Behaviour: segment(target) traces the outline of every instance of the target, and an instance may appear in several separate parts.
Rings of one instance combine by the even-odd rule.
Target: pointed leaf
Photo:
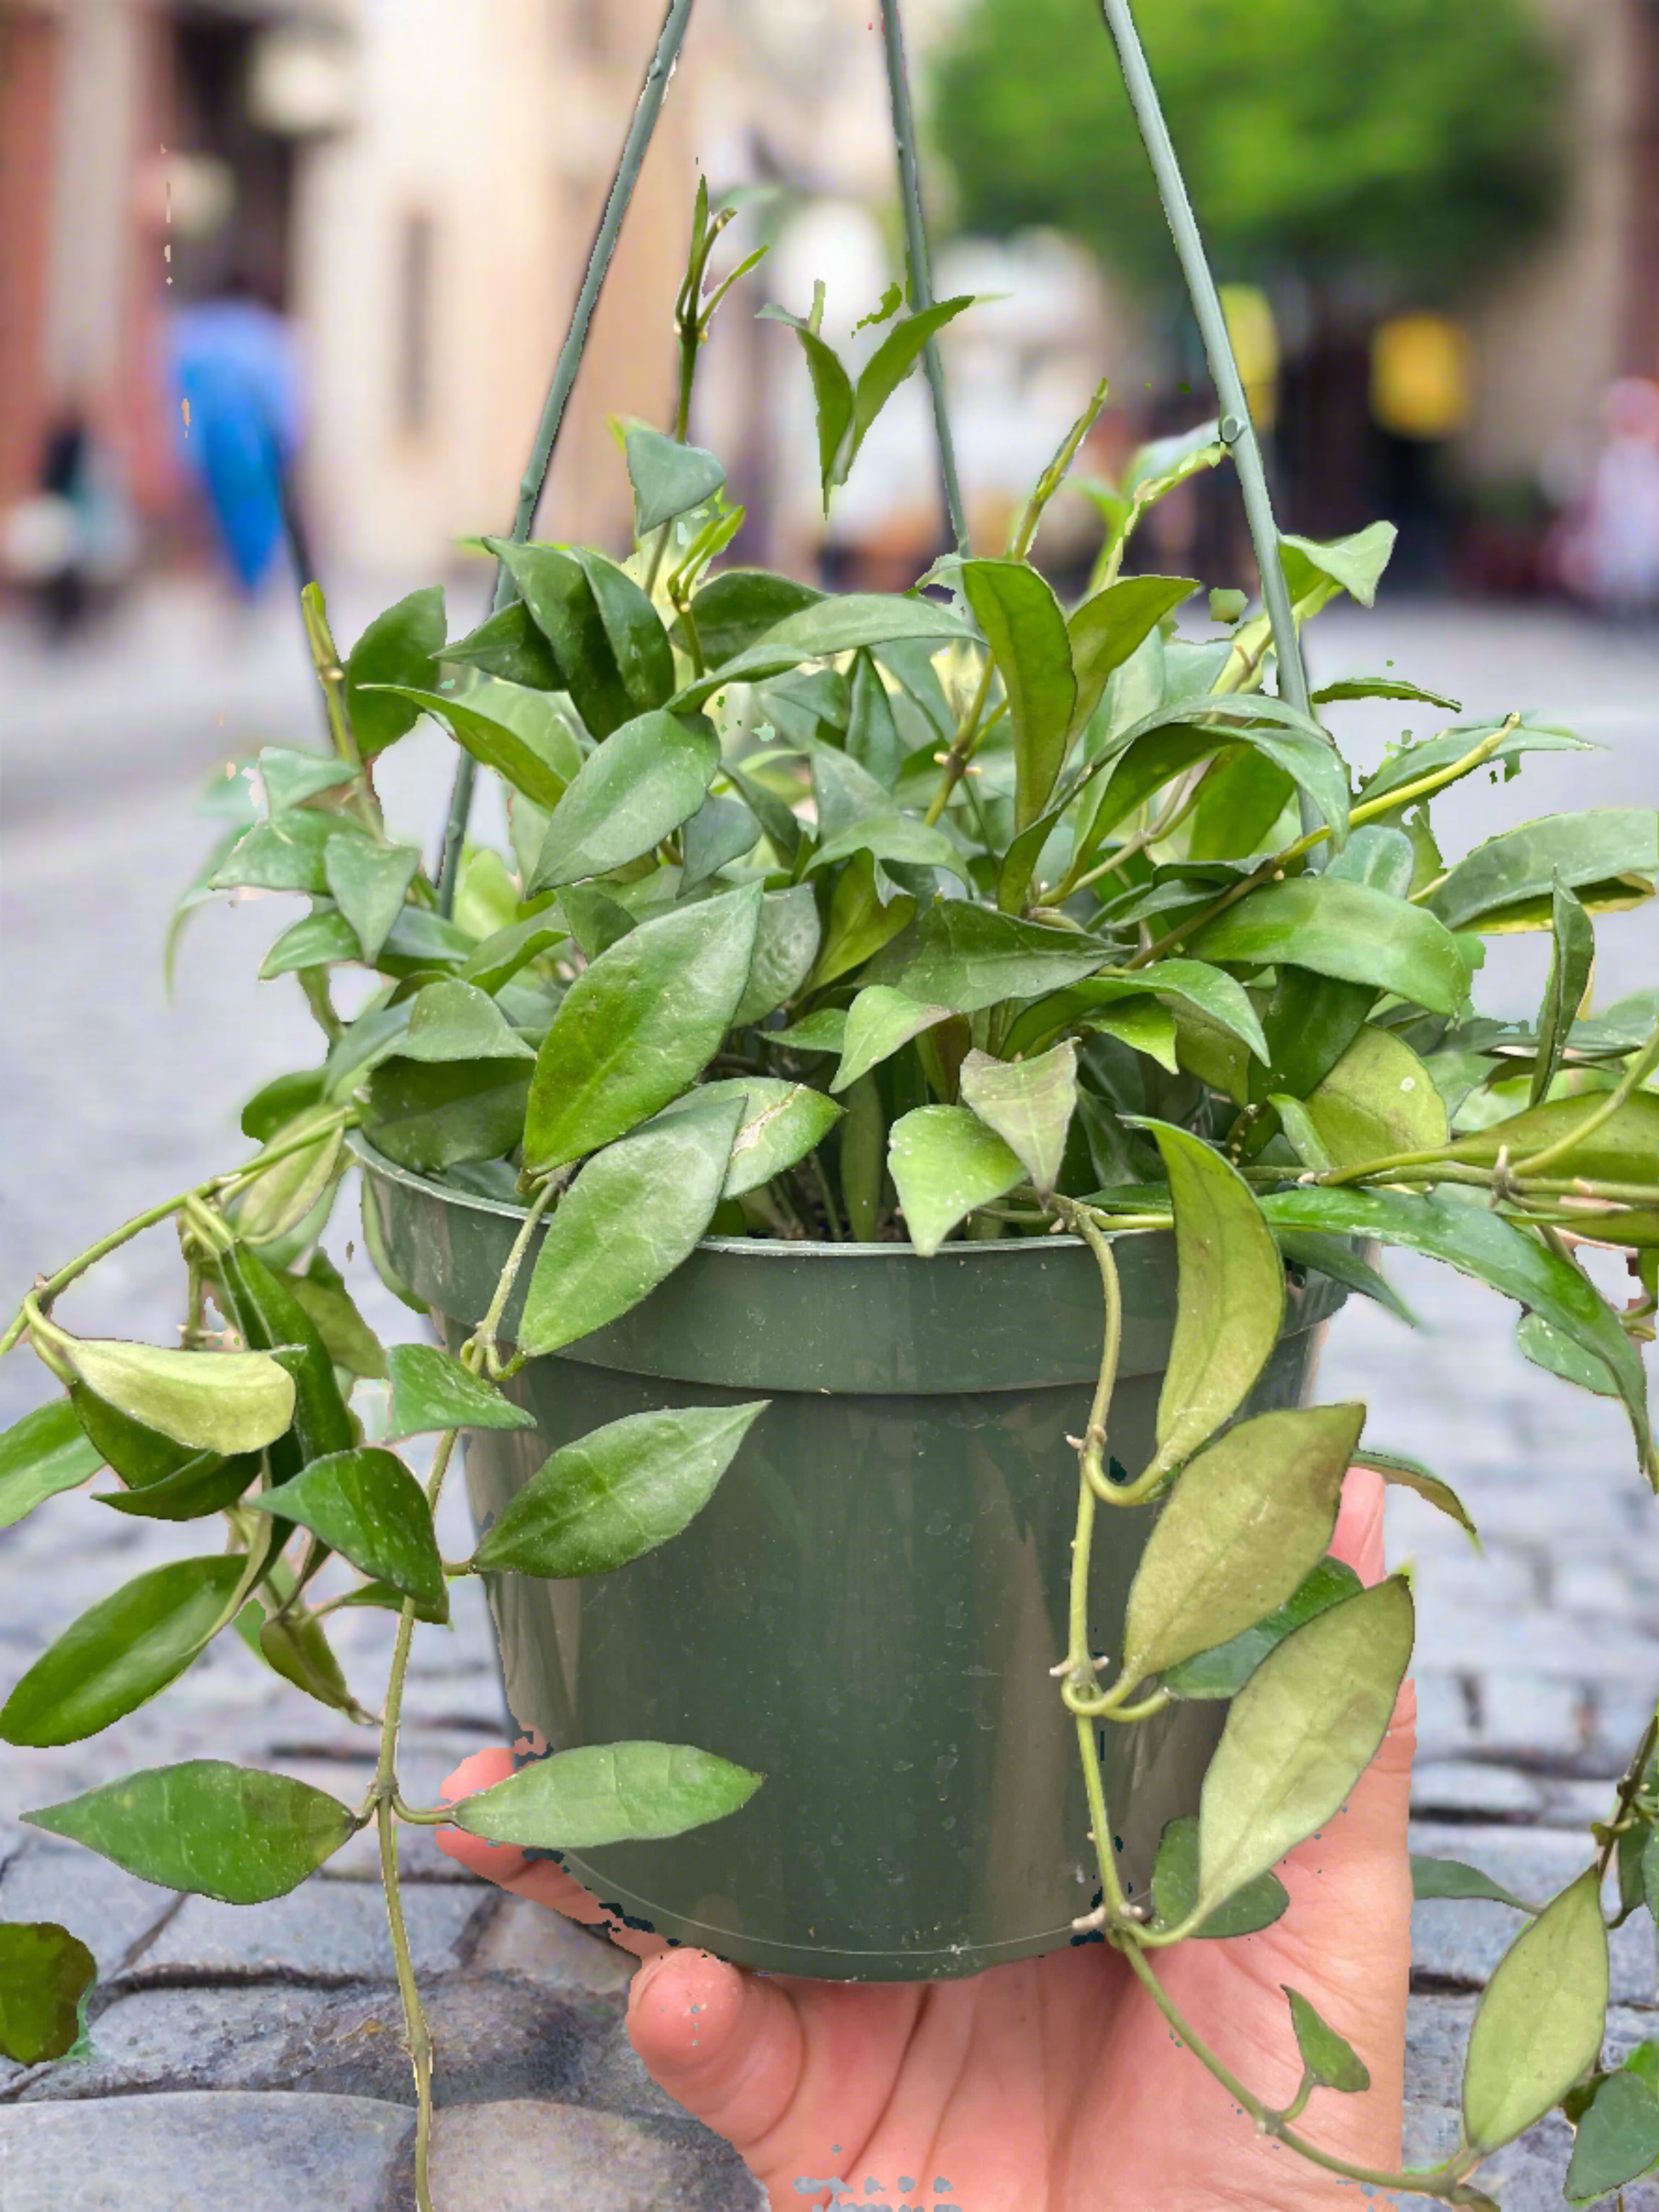
[[[337,1106],[325,1102],[303,1112],[276,1133],[272,1143],[288,1144],[314,1132],[310,1139],[264,1172],[242,1192],[234,1208],[238,1235],[253,1246],[274,1245],[307,1219],[341,1171],[344,1128]]]
[[[610,1572],[676,1536],[706,1504],[749,1429],[769,1401],[646,1413],[614,1421],[556,1452],[511,1500],[478,1546],[471,1563],[481,1571],[509,1570],[552,1578]]]
[[[906,892],[883,900],[877,884],[878,866],[873,855],[866,852],[856,854],[835,881],[819,954],[805,988],[810,994],[860,966],[907,931],[916,911],[916,901]]]
[[[1312,598],[1315,611],[1341,589],[1347,592],[1360,605],[1372,606],[1378,582],[1391,555],[1398,532],[1394,524],[1381,520],[1341,539],[1322,543],[1285,533],[1280,538],[1281,562],[1294,599],[1299,602]]]
[[[437,716],[446,723],[458,743],[482,765],[494,769],[537,805],[550,808],[556,806],[567,787],[558,764],[548,757],[546,750],[521,732],[471,703],[468,697],[406,686],[396,686],[380,696],[395,696],[416,711]]]
[[[761,1022],[800,992],[819,954],[822,933],[815,891],[810,884],[802,884],[764,894],[761,904],[748,980],[730,1021],[734,1029]]]
[[[427,1064],[396,1055],[374,1069],[369,1082],[362,1127],[374,1145],[394,1163],[419,1174],[436,1174],[454,1164],[499,1158],[517,1144],[525,1127],[532,1079],[531,1068],[520,1059],[446,1061]]]
[[[1609,1984],[1607,1937],[1601,1904],[1599,1872],[1593,1867],[1565,1889],[1520,1934],[1494,1972],[1477,2009],[1467,2050],[1462,2094],[1463,2118],[1470,2144],[1484,2154],[1511,2141],[1538,2120],[1597,2062],[1604,2032]]]
[[[399,1045],[398,1057],[430,1065],[455,1060],[532,1060],[536,1055],[512,1028],[492,997],[482,988],[458,978],[435,981],[422,988],[411,1000],[408,1028]]]
[[[752,851],[762,833],[760,823],[750,808],[738,800],[723,797],[705,797],[697,811],[686,820],[682,830],[682,891],[691,890]]]
[[[532,894],[611,871],[649,852],[701,807],[720,757],[719,741],[707,720],[650,711],[619,727],[592,752],[553,814],[528,887]]]
[[[1525,1313],[1516,1325],[1516,1342],[1522,1356],[1546,1371],[1601,1396],[1618,1396],[1616,1382],[1601,1359],[1553,1326],[1541,1314]]]
[[[1108,678],[1139,647],[1163,618],[1184,602],[1198,587],[1195,579],[1134,575],[1121,579],[1085,601],[1069,617],[1066,625],[1077,690],[1071,729],[1081,730],[1098,705]]]
[[[1038,1193],[1045,1197],[1053,1190],[1059,1176],[1077,1099],[1076,1047],[1069,1038],[1033,1060],[1013,1062],[1000,1060],[973,1049],[965,1056],[960,1073],[961,1100],[1017,1154]]]
[[[841,1092],[922,1032],[954,1017],[950,1007],[921,1004],[903,993],[877,983],[860,990],[841,1020],[840,1063],[829,1087],[831,1092]],[[792,1035],[789,1041],[793,1049],[812,1048],[804,1039]],[[809,1018],[809,1021],[823,1021],[823,1015]]]
[[[1550,972],[1538,1022],[1537,1054],[1531,1079],[1529,1103],[1535,1106],[1544,1099],[1559,1065],[1575,1019],[1588,989],[1595,953],[1594,924],[1582,904],[1558,879],[1552,888],[1553,949]]]
[[[966,623],[948,608],[930,600],[898,594],[847,593],[820,598],[787,616],[715,672],[694,680],[669,702],[678,711],[690,711],[735,681],[754,682],[787,671],[805,661],[897,640],[924,639],[943,643],[972,635]]]
[[[1524,902],[1543,900],[1545,910],[1522,926],[1551,928],[1556,883],[1601,907],[1634,904],[1648,895],[1659,865],[1659,815],[1652,806],[1552,816],[1498,834],[1475,848],[1453,867],[1425,902],[1451,929],[1493,926],[1493,918]]]
[[[273,1615],[260,1625],[257,1640],[259,1655],[275,1673],[322,1704],[363,1722],[370,1718],[354,1699],[320,1621],[301,1611],[283,1619]]]
[[[0,1923],[0,2057],[25,2067],[65,2057],[80,2038],[82,2003],[97,1979],[97,1963],[87,1946],[58,1923]]]
[[[327,886],[357,939],[364,960],[373,965],[404,904],[409,889],[422,863],[419,851],[409,847],[380,845],[362,836],[343,836],[331,839],[324,849],[323,864]]]
[[[1192,1462],[1179,1479],[1154,1525],[1129,1594],[1124,1634],[1123,1674],[1135,1681],[1241,1635],[1289,1601],[1325,1556],[1335,1522],[1343,1480],[1364,1418],[1364,1407],[1352,1405],[1268,1412],[1237,1425]]]
[[[1529,1914],[1536,1911],[1482,1870],[1455,1860],[1413,1854],[1411,1859],[1413,1897],[1420,1901],[1437,1899],[1496,1901]]]
[[[726,470],[716,456],[702,448],[679,442],[641,422],[630,420],[624,425],[624,453],[633,493],[635,537],[640,538],[708,500],[726,483]]]
[[[1105,948],[1078,933],[1020,920],[964,900],[938,900],[871,963],[865,980],[898,988],[920,1002],[943,1005],[961,1014],[976,1012],[1005,999],[1031,997],[1063,988],[1092,972],[1109,957]]]
[[[295,807],[322,793],[352,782],[356,773],[350,763],[341,757],[266,745],[258,753],[256,765],[269,813],[272,816]]]
[[[743,1115],[733,1139],[721,1197],[730,1199],[757,1188],[806,1157],[842,1116],[843,1109],[810,1085],[769,1077],[738,1077],[702,1085],[670,1105],[649,1125],[654,1127],[679,1115],[718,1100],[740,1100]]]
[[[491,995],[519,975],[525,967],[568,940],[569,933],[556,912],[543,911],[494,933],[469,953],[460,969],[460,978]]]
[[[816,403],[820,483],[825,515],[828,512],[830,492],[836,478],[836,464],[852,424],[855,404],[853,383],[839,357],[811,323],[772,306],[760,309],[759,319],[781,321],[794,331],[805,355]]]
[[[1638,1090],[1612,1115],[1571,1144],[1543,1174],[1652,1185],[1659,1159],[1659,1094]],[[1531,1156],[1569,1139],[1606,1107],[1605,1095],[1588,1093],[1540,1103],[1457,1139],[1446,1147],[1446,1157],[1481,1165],[1493,1165],[1501,1150],[1507,1152],[1511,1166],[1518,1167]]]
[[[866,434],[900,384],[911,373],[928,341],[943,327],[973,303],[972,295],[961,295],[934,303],[898,321],[867,362],[857,381],[848,440],[833,480],[843,483]]]
[[[442,1601],[446,1584],[429,1510],[420,1484],[392,1452],[378,1447],[361,1446],[313,1460],[297,1476],[249,1500],[253,1508],[309,1528],[362,1571],[434,1607]]]
[[[1449,1140],[1446,1109],[1424,1063],[1399,1036],[1389,1030],[1366,1025],[1305,1101],[1305,1109],[1334,1168],[1344,1168],[1400,1153],[1440,1151]]]
[[[1200,1802],[1200,1900],[1206,1907],[1220,1902],[1277,1862],[1337,1811],[1382,1743],[1410,1656],[1414,1613],[1408,1587],[1393,1577],[1328,1609],[1291,1634],[1265,1660],[1230,1707],[1225,1729],[1206,1778]]]
[[[1016,829],[1024,830],[1041,816],[1065,763],[1078,695],[1066,622],[1050,587],[1036,570],[1019,562],[977,560],[963,562],[961,582],[983,631],[1008,698],[1016,763]]]
[[[1092,975],[1029,1008],[1009,1030],[1006,1049],[1026,1053],[1062,1028],[1076,1024],[1082,1026],[1090,1010],[1148,993],[1191,1006],[1242,1040],[1260,1060],[1267,1060],[1268,1050],[1259,1015],[1242,984],[1225,971],[1198,961],[1170,958],[1122,975]]]
[[[1454,1490],[1419,1462],[1406,1455],[1384,1451],[1367,1445],[1357,1448],[1353,1455],[1354,1464],[1369,1468],[1382,1474],[1386,1481],[1412,1490],[1462,1528],[1480,1550],[1480,1541],[1478,1530]]]
[[[328,889],[324,858],[326,847],[338,836],[354,837],[368,842],[367,834],[353,822],[336,812],[305,805],[253,826],[234,845],[210,878],[210,889],[255,888],[325,895]]]
[[[966,1107],[933,1105],[915,1109],[894,1122],[889,1139],[888,1163],[913,1245],[923,1257],[933,1257],[953,1228],[975,1209],[1000,1197],[1025,1178],[1024,1164],[1001,1139]]]
[[[1267,964],[1288,963],[1323,975],[1382,988],[1433,1012],[1455,1016],[1467,994],[1467,969],[1450,933],[1431,913],[1370,888],[1325,875],[1265,884],[1198,932],[1188,948],[1195,957],[1209,961]]]
[[[501,1431],[535,1429],[535,1415],[510,1401],[493,1384],[435,1346],[410,1343],[392,1346],[386,1358],[392,1384],[386,1434],[394,1439],[457,1429]]]
[[[264,1463],[263,1454],[250,1453],[223,1459],[215,1453],[198,1453],[185,1458],[174,1472],[144,1487],[120,1492],[94,1492],[95,1501],[133,1517],[180,1522],[205,1517],[237,1502],[261,1476]]]
[[[332,1797],[298,1780],[216,1760],[198,1759],[134,1773],[75,1798],[21,1816],[28,1824],[85,1845],[147,1881],[237,1905],[263,1903],[293,1890],[345,1843],[359,1825],[349,1810]]]
[[[1352,1569],[1334,1558],[1321,1559],[1285,1603],[1239,1634],[1218,1645],[1202,1650],[1161,1673],[1162,1686],[1176,1696],[1191,1699],[1222,1699],[1235,1697],[1269,1652],[1304,1623],[1356,1592],[1363,1586]]]
[[[595,960],[571,986],[538,1052],[525,1128],[525,1164],[533,1171],[551,1170],[601,1147],[633,1127],[689,1086],[719,1048],[748,981],[759,921],[761,892],[757,886],[726,894],[642,924]]]
[[[239,1553],[178,1560],[137,1576],[82,1613],[25,1674],[0,1711],[0,1739],[18,1745],[57,1746],[92,1735],[153,1697],[180,1674],[230,1617],[250,1561]]]
[[[1282,1984],[1289,2002],[1296,2039],[1306,2074],[1316,2083],[1344,2094],[1360,2094],[1371,2087],[1369,2071],[1348,2042],[1325,2022],[1311,2002],[1298,1991]]]
[[[504,1781],[457,1804],[453,1819],[465,1832],[495,1841],[555,1849],[577,1850],[614,1842],[675,1835],[740,1809],[764,1778],[693,1747],[630,1741],[570,1749],[536,1760]]]
[[[1168,1928],[1182,1925],[1194,1910],[1198,1889],[1198,1821],[1188,1815],[1168,1822],[1160,1838],[1152,1875],[1153,1901],[1158,1924]],[[1271,1873],[1263,1873],[1226,1900],[1191,1932],[1198,1939],[1223,1940],[1254,1933],[1278,1921],[1289,1907],[1289,1897],[1281,1882]]]
[[[1455,728],[1417,744],[1404,745],[1387,756],[1380,767],[1363,783],[1362,793],[1367,803],[1460,763],[1502,727],[1500,723],[1488,722]],[[1495,764],[1510,763],[1529,752],[1596,750],[1589,742],[1565,731],[1534,726],[1525,720],[1503,738],[1486,760],[1464,773],[1474,774]]]
[[[1275,1244],[1255,1198],[1236,1170],[1199,1138],[1170,1125],[1126,1117],[1134,1126],[1148,1127],[1158,1146],[1170,1183],[1179,1267],[1179,1291],[1174,1336],[1158,1406],[1157,1466],[1171,1468],[1200,1444],[1243,1404],[1277,1340],[1284,1314],[1284,1271]]]
[[[444,664],[474,669],[511,684],[551,692],[563,689],[563,677],[554,651],[521,599],[515,599],[495,611],[464,638],[446,646],[440,657]]]
[[[69,1398],[58,1398],[29,1412],[0,1437],[0,1528],[13,1526],[48,1498],[79,1486],[106,1464],[102,1454],[87,1437]]]
[[[362,757],[368,760],[414,726],[420,710],[375,687],[390,684],[423,688],[434,686],[437,677],[436,659],[445,647],[447,623],[443,590],[431,586],[412,592],[370,622],[352,647],[345,665],[346,696],[353,731]]]
[[[686,1110],[606,1147],[589,1160],[551,1218],[538,1254],[518,1333],[520,1347],[534,1358],[592,1333],[626,1312],[684,1261],[703,1234],[719,1202],[743,1108],[736,1098],[721,1098]]]
[[[1634,2073],[1622,2069],[1602,2081],[1577,2124],[1572,2154],[1563,2188],[1569,2203],[1589,2205],[1650,2172],[1659,2160],[1659,2100],[1648,2083]]]
[[[873,656],[866,650],[856,656],[851,674],[851,694],[845,741],[848,755],[881,784],[890,789],[902,764],[904,751],[890,697]]]
[[[966,884],[970,880],[962,852],[941,830],[931,829],[910,817],[889,812],[863,817],[826,839],[809,863],[809,873],[850,858],[856,852],[867,850],[879,860],[915,866],[945,869]]]
[[[693,596],[690,609],[708,668],[717,669],[769,633],[783,619],[819,602],[825,594],[808,584],[765,570],[731,569],[708,580]],[[680,638],[680,625],[673,634]]]
[[[69,1339],[64,1350],[76,1372],[90,1390],[120,1412],[182,1444],[228,1455],[259,1449],[283,1434],[294,1417],[295,1386],[292,1378],[264,1352],[186,1352],[123,1341]]]

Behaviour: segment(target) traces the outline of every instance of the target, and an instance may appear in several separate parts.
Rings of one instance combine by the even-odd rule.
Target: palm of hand
[[[630,1986],[629,2035],[659,2085],[735,2147],[766,2187],[774,2211],[839,2203],[984,2212],[1289,2212],[1352,2204],[1353,2191],[1254,2130],[1223,2087],[1184,2050],[1116,1952],[1094,1942],[947,1983],[860,1984],[747,1974],[702,1952],[670,1949],[663,1939],[613,1928],[613,1939],[648,1961]],[[1268,1930],[1224,1943],[1193,1942],[1155,1957],[1164,1984],[1199,2034],[1264,2100],[1287,2104],[1301,2072],[1281,1984],[1299,1988],[1369,2064],[1373,2088],[1358,2099],[1317,2091],[1300,2131],[1352,2162],[1392,2169],[1399,2160],[1411,1895],[1405,1835],[1414,1719],[1408,1687],[1382,1750],[1342,1812],[1281,1866],[1291,1910]],[[445,1829],[438,1838],[452,1856],[507,1887],[588,1923],[608,1919],[599,1903],[554,1865]],[[1381,1483],[1352,1477],[1335,1547],[1369,1582],[1382,1571]],[[512,1768],[504,1749],[469,1759],[445,1786],[451,1798],[488,1786]]]

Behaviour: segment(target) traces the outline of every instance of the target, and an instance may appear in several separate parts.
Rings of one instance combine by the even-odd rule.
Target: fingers
[[[746,2153],[767,2136],[788,2109],[801,2081],[805,2051],[804,2025],[788,1990],[772,1978],[750,1975],[706,1952],[676,1949],[642,1966],[630,1985],[627,2028],[634,2049],[658,2085],[703,2123]]]
[[[603,1927],[617,1946],[647,1960],[669,1948],[665,1938],[625,1927],[617,1913],[585,1889],[574,1876],[550,1860],[531,1858],[515,1846],[495,1843],[447,1825],[432,1832],[438,1848],[468,1870],[514,1893],[586,1925]],[[472,1754],[440,1785],[440,1802],[453,1803],[504,1780],[514,1771],[512,1753],[504,1747]]]

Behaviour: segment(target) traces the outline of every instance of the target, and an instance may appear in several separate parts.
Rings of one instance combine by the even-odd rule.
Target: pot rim
[[[908,1240],[874,1241],[717,1237],[700,1238],[696,1251],[755,1259],[812,1256],[830,1259],[908,1258],[932,1266]],[[461,1189],[398,1165],[378,1152],[358,1128],[347,1131],[346,1145],[368,1172],[455,1207],[524,1223],[529,1208]],[[1084,1249],[1085,1242],[1074,1233],[1048,1234],[981,1241],[954,1240],[948,1248],[951,1261],[959,1262],[974,1255],[1006,1256],[1017,1250]],[[1170,1236],[1169,1230],[1118,1232],[1141,1236]]]

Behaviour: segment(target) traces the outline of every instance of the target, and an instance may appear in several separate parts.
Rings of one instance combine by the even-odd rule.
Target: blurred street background
[[[348,644],[375,610],[417,584],[443,580],[453,633],[482,616],[490,564],[464,541],[501,530],[659,20],[659,0],[0,0],[0,1291],[52,1266],[138,1206],[239,1156],[236,1114],[254,1087],[313,1056],[306,1007],[291,980],[252,981],[292,906],[263,897],[203,906],[161,963],[173,904],[216,833],[202,791],[260,745],[321,739],[295,606],[289,530],[297,524]],[[1536,711],[1607,750],[1541,759],[1440,804],[1449,850],[1517,820],[1582,806],[1648,805],[1659,789],[1659,0],[1150,0],[1141,11],[1267,450],[1283,527],[1333,538],[1386,516],[1399,547],[1373,613],[1341,607],[1310,633],[1319,681],[1393,664],[1474,711]],[[871,588],[903,588],[944,549],[925,387],[913,379],[869,438],[825,525],[813,465],[811,395],[791,334],[757,312],[825,290],[823,333],[856,361],[882,335],[853,329],[903,270],[890,131],[873,0],[701,0],[594,327],[537,533],[628,550],[629,489],[609,417],[672,416],[672,305],[696,185],[743,194],[716,272],[765,243],[768,258],[739,283],[716,323],[699,376],[691,434],[722,458],[749,516],[732,557]],[[1382,1443],[1419,1452],[1462,1491],[1489,1538],[1486,1558],[1408,1496],[1393,1514],[1395,1555],[1419,1560],[1421,1846],[1475,1858],[1525,1892],[1553,1888],[1583,1862],[1571,1825],[1603,1808],[1659,1679],[1659,1540],[1607,1404],[1542,1375],[1514,1348],[1513,1310],[1424,1263],[1389,1270],[1434,1333],[1414,1337],[1376,1308],[1348,1312],[1333,1332],[1323,1394],[1368,1398]],[[348,2041],[391,2019],[381,1938],[335,1937],[345,1893],[368,1869],[341,1864],[309,1935],[273,1907],[240,1949],[195,1904],[158,1938],[158,1893],[30,1841],[17,1810],[158,1758],[231,1753],[334,1781],[362,1747],[298,1693],[216,1650],[188,1681],[106,1736],[67,1752],[0,1759],[0,1918],[62,1912],[98,1949],[112,1992],[96,2066],[0,2084],[8,2212],[103,2206],[7,2127],[65,2097],[94,2100],[125,2212],[173,2212],[211,2091],[222,2197],[313,2212],[295,2162],[319,2145],[313,2202],[400,2205],[406,2069]],[[939,295],[984,295],[942,341],[974,542],[997,548],[1032,480],[1102,375],[1112,401],[1079,464],[1109,479],[1141,441],[1214,412],[1180,283],[1092,0],[908,0],[905,9]],[[599,2212],[748,2204],[699,2130],[676,2130],[619,2033],[620,1984],[584,1940],[491,1922],[416,1852],[459,2110],[495,2114],[464,2199],[471,2212],[590,2203]],[[0,1537],[0,1672],[9,1680],[114,1577],[200,1540],[54,1500]],[[1420,2148],[1447,2122],[1455,2035],[1506,1932],[1425,1908],[1413,2014],[1413,2130]],[[459,1609],[410,1695],[411,1759],[434,1783],[501,1723],[483,1601]],[[1254,586],[1229,471],[1206,476],[1154,510],[1134,557],[1212,584]],[[76,1292],[76,1325],[164,1341],[177,1316],[176,1250],[150,1237]],[[290,464],[288,521],[239,479],[236,444],[215,445],[214,376],[228,358],[251,363],[267,433]],[[446,800],[447,751],[429,725],[385,761],[381,782],[394,829],[435,840]],[[1656,979],[1652,908],[1601,921],[1597,999],[1608,1002]],[[1079,492],[1055,503],[1039,552],[1062,590],[1078,589],[1100,540],[1096,507]],[[1533,937],[1493,945],[1486,995],[1506,1012],[1536,1002],[1548,948]],[[1514,2212],[1559,2203],[1559,2128],[1510,2154]],[[1615,2041],[1653,2031],[1651,1951],[1626,1946]],[[1363,759],[1428,710],[1364,706],[1343,726]],[[0,1368],[0,1425],[50,1393],[21,1352]],[[256,2046],[240,1984],[283,1983],[283,2032]],[[409,1332],[358,1256],[349,1273],[372,1321]],[[133,2090],[191,2094],[191,2112],[150,2123]],[[356,1615],[353,1674],[377,1665],[378,1623]]]

